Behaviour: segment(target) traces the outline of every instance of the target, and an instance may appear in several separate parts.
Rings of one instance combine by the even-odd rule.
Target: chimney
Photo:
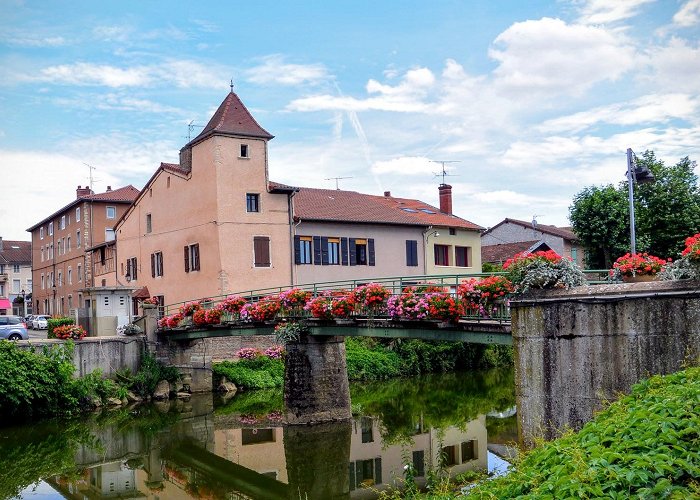
[[[111,186],[108,185],[106,191],[107,192],[111,192],[112,190]]]
[[[440,212],[450,215],[452,215],[452,185],[442,184],[438,186],[439,194],[439,198]]]
[[[389,191],[384,191],[384,197],[391,197],[391,192]]]
[[[92,194],[90,189],[88,185],[83,188],[79,185],[76,190],[76,198],[78,199],[85,196],[90,196],[88,195]]]
[[[3,245],[3,241],[1,235],[0,238],[0,252],[2,252],[4,250]]]
[[[192,150],[191,146],[186,146],[180,150],[180,169],[186,172],[191,172],[192,168]]]

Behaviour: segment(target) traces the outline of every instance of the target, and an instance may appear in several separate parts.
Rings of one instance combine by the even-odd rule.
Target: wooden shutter
[[[321,253],[321,237],[319,236],[314,236],[313,239],[314,265],[320,265],[322,264]]]
[[[375,246],[374,239],[370,238],[367,240],[368,260],[368,265],[371,266],[375,266]]]
[[[295,264],[299,265],[301,262],[300,249],[301,241],[299,236],[295,235],[294,238],[294,254]]]
[[[132,264],[131,268],[131,272],[132,280],[137,280],[138,276],[137,265],[137,258],[135,257],[131,259]]]
[[[321,247],[321,261],[322,265],[328,265],[329,263],[328,242],[328,238],[326,237],[321,237],[320,243]]]
[[[187,274],[190,270],[189,246],[184,246],[184,263],[185,271]]]
[[[413,240],[406,240],[406,266],[417,266],[417,241]]]
[[[153,252],[151,255],[151,265],[152,277],[155,277],[156,273],[155,262],[155,255]]]
[[[341,263],[344,267],[348,265],[348,238],[342,237],[344,238],[340,238],[340,247],[341,259]]]
[[[355,266],[356,264],[356,239],[354,238],[350,238],[349,241],[349,260],[350,266]]]
[[[199,245],[198,243],[193,246],[193,254],[194,262],[192,265],[193,270],[199,271],[200,269],[200,260]]]
[[[254,237],[254,245],[255,267],[270,267],[270,248],[269,241],[270,241],[268,237]]]

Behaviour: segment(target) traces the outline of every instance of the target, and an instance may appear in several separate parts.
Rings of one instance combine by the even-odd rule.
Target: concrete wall
[[[129,368],[132,372],[136,372],[140,366],[142,354],[145,348],[145,337],[141,336],[127,337],[113,337],[86,338],[80,341],[76,341],[73,358],[76,369],[74,376],[81,377],[86,375],[99,368],[105,377],[113,377],[118,369]],[[65,341],[54,339],[42,340],[19,341],[17,345],[22,348],[27,349],[35,348],[39,353],[45,346],[53,346],[65,343]]]
[[[686,360],[700,360],[700,282],[652,282],[644,283],[580,287],[570,291],[551,291],[530,295],[511,302],[513,339],[515,350],[515,372],[520,440],[528,446],[538,434],[551,439],[564,427],[581,428],[605,402],[618,399],[619,393],[627,393],[633,384],[653,374],[668,374],[682,369]]]

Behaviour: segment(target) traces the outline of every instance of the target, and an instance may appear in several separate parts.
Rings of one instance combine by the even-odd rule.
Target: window
[[[138,271],[137,270],[137,260],[136,256],[131,258],[127,259],[126,272],[126,276],[130,278],[130,280],[137,280]]]
[[[254,267],[271,267],[270,256],[270,238],[268,237],[257,236],[253,238],[254,260]]]
[[[449,235],[456,235],[456,229],[454,228],[449,228]]]
[[[76,222],[79,222],[80,220],[81,215],[81,211],[80,207],[77,207],[75,211],[75,218]]]
[[[339,265],[339,260],[340,242],[339,238],[328,238],[327,243],[327,248],[328,256],[327,263],[330,265]]]
[[[191,271],[200,271],[200,263],[199,244],[194,244],[188,245],[184,247],[184,260],[185,272],[188,273]]]
[[[243,158],[247,158],[249,157],[249,153],[248,146],[247,144],[241,144],[240,147],[240,157]]]
[[[163,276],[163,256],[162,252],[156,252],[151,255],[151,265],[152,277],[159,277]]]
[[[13,280],[13,286],[12,284],[13,292],[11,293],[18,294],[20,293],[21,281],[22,280],[16,279]]]
[[[464,463],[468,461],[474,460],[478,458],[478,440],[469,440],[471,441],[461,442],[461,462]]]
[[[63,230],[64,228],[65,230],[66,222],[66,217],[67,216],[63,215],[60,220],[59,229]]]
[[[152,218],[150,213],[148,214],[146,214],[146,233],[151,233],[152,231]]]
[[[375,266],[375,258],[374,239],[363,239],[349,238],[349,263],[351,266],[360,265],[364,265]]]
[[[62,251],[62,244],[60,239],[59,238],[57,245],[57,249],[59,257],[60,256]]]
[[[20,265],[18,264],[13,264],[13,272],[15,273],[19,273],[20,271]]]
[[[467,247],[455,246],[455,265],[459,267],[471,267],[472,255],[471,247]]]
[[[68,268],[67,273],[67,283],[68,285],[72,285],[72,269],[70,268]]]
[[[425,467],[424,450],[419,450],[417,451],[413,451],[412,456],[413,465],[416,472],[415,473],[416,477],[421,477],[425,475]]]
[[[312,264],[312,238],[309,236],[295,236],[295,264]]]
[[[81,246],[81,232],[82,231],[78,230],[76,232],[76,248],[80,248]]]
[[[115,233],[114,229],[106,228],[105,229],[105,241],[114,241],[115,239]]]
[[[418,266],[417,244],[417,240],[406,240],[406,266]]]
[[[40,277],[40,282],[42,291],[44,288],[45,290],[45,278],[43,272]]]
[[[40,234],[40,239],[43,239],[44,237],[44,227],[41,227],[40,229],[39,236]]]
[[[446,466],[453,466],[459,463],[457,459],[457,453],[458,449],[457,445],[450,446],[444,447],[443,446],[441,455],[442,455],[444,462],[442,463]]]
[[[77,265],[77,270],[78,282],[82,282],[82,265],[80,264]]]
[[[49,258],[52,259],[53,259],[54,255],[54,247],[52,242],[49,247],[49,254],[50,252]]]
[[[71,238],[69,235],[66,239],[66,251],[69,252],[70,252],[71,248]]]
[[[41,252],[41,262],[45,261],[44,260],[44,248],[42,245],[40,250]]]
[[[356,253],[355,264],[358,265],[367,265],[367,240],[355,240]]]
[[[5,272],[5,264],[0,264],[0,274],[4,274]]]
[[[62,279],[62,271],[59,271],[58,274],[58,287],[62,287],[63,284]]]
[[[435,265],[445,266],[449,266],[449,246],[445,245],[435,244],[434,247],[434,255]]]
[[[259,194],[247,193],[246,196],[246,212],[259,212]]]
[[[48,226],[48,235],[51,236],[53,235],[53,222],[50,222]]]
[[[365,416],[360,418],[361,436],[361,443],[367,443],[374,442],[373,429],[373,419]]]
[[[116,217],[116,207],[114,206],[107,206],[106,209],[106,218],[109,219],[115,219]]]

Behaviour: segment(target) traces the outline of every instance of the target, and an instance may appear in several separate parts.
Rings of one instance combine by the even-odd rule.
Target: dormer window
[[[240,153],[239,157],[242,158],[249,158],[249,152],[248,145],[246,144],[241,144],[240,147]]]

